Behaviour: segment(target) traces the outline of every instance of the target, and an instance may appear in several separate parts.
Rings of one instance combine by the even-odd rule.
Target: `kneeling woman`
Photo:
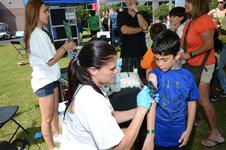
[[[110,45],[102,41],[93,41],[86,44],[81,50],[77,57],[76,57],[70,62],[68,75],[69,81],[69,100],[65,112],[63,128],[63,138],[60,147],[61,150],[77,149],[80,150],[107,149],[121,149],[123,150],[131,148],[136,138],[145,115],[151,104],[151,98],[148,93],[149,91],[146,85],[143,89],[137,96],[137,108],[126,111],[118,112],[120,111],[114,111],[105,93],[100,89],[104,84],[113,82],[115,74],[119,72],[116,66],[116,62],[117,58],[115,49]],[[123,133],[118,124],[129,120],[133,119],[127,130]]]

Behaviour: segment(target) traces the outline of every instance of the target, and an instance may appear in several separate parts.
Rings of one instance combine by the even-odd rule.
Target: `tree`
[[[163,4],[159,5],[159,6],[155,12],[154,10],[154,15],[157,17],[163,17],[163,18],[167,17],[169,12],[169,8],[168,4]]]
[[[138,6],[138,10],[143,11],[145,11],[147,14],[148,12],[148,14],[151,20],[152,16],[152,7],[145,5],[141,5],[143,6]]]
[[[75,6],[77,14],[78,15],[80,16],[81,20],[87,20],[89,16],[89,11],[88,11],[83,7],[85,6],[80,5],[82,6]]]
[[[211,10],[217,7],[217,1],[215,0],[211,0],[210,5],[210,10]]]
[[[75,6],[77,15],[78,16],[80,17],[82,26],[84,27],[88,27],[87,21],[89,17],[89,10],[88,12],[85,8],[85,6],[81,5],[77,6]]]

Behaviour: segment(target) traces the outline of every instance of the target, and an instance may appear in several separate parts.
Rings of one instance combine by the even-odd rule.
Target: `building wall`
[[[19,31],[24,30],[25,14],[25,8],[24,1],[22,0],[1,0],[0,3],[0,22],[3,22],[8,24],[10,29],[13,31]]]
[[[25,7],[24,0],[0,0],[0,22],[3,22],[8,24],[10,29],[13,31],[19,31],[24,30],[25,18]],[[100,0],[98,1],[102,4],[106,4],[108,2],[113,1],[118,2],[122,2],[125,0]],[[145,0],[148,1],[170,1],[168,0]],[[137,1],[141,1],[143,0],[139,0]],[[174,1],[176,0],[171,0]],[[182,0],[178,0],[180,1]]]

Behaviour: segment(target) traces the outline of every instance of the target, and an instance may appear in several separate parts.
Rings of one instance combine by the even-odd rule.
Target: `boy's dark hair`
[[[165,25],[161,23],[156,23],[152,25],[151,24],[150,31],[150,36],[153,41],[157,35],[163,31],[165,31],[167,29],[166,25]]]
[[[170,10],[169,15],[170,17],[174,16],[183,17],[183,20],[181,22],[182,25],[187,19],[187,15],[185,11],[185,9],[186,8],[182,7],[177,6],[179,7],[175,7]]]
[[[171,55],[176,56],[177,54],[180,49],[180,39],[178,35],[174,32],[168,29],[164,31],[157,35],[157,36],[153,42],[152,49],[152,50],[154,54],[165,55]]]

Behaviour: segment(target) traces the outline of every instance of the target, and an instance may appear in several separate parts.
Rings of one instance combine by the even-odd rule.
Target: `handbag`
[[[192,74],[195,80],[197,85],[199,85],[201,77],[201,75],[204,68],[207,72],[207,68],[205,66],[207,60],[210,53],[210,51],[207,51],[203,60],[200,66],[194,66],[190,64],[187,63],[183,65],[183,69],[184,68],[190,71]],[[190,22],[187,29],[185,33],[183,47],[183,48],[186,53],[186,46],[187,36],[191,22]]]

